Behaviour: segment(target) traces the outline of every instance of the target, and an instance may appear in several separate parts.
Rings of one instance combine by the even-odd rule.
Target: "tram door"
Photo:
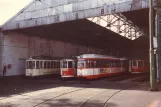
[[[74,75],[77,76],[77,64],[78,66],[77,61],[73,61],[73,67],[75,70],[74,71]]]

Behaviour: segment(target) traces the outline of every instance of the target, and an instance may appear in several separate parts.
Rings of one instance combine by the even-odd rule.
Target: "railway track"
[[[113,78],[111,78],[99,80],[98,79],[98,82],[103,81],[121,81],[131,79],[130,81],[135,82],[139,83],[138,84],[138,85],[143,82],[149,79],[147,78],[146,74],[145,76],[141,74],[142,75],[125,75],[117,76]],[[79,83],[81,82],[77,82],[80,84],[83,84],[87,86],[80,88],[78,88],[71,90],[73,88],[65,90],[64,91],[62,94],[59,94],[49,99],[47,99],[40,103],[36,104],[32,107],[36,107],[49,101],[55,100],[55,99],[69,94],[69,95],[76,92],[82,91],[86,89],[87,89],[88,85],[88,83],[89,85],[91,81],[82,81],[84,82]],[[109,91],[109,89],[103,91],[96,93],[98,94],[95,94],[88,98],[76,107],[83,107],[89,102],[93,99],[96,98],[102,94]],[[112,91],[112,95],[110,96],[108,96],[108,97],[104,103],[101,107],[106,107],[108,105],[108,101],[116,95],[120,93],[120,92],[129,88],[131,88],[133,87],[129,87],[125,89],[123,89]],[[18,106],[14,106],[17,107],[21,105],[21,104],[16,105]],[[18,94],[21,95],[23,96],[23,94]],[[2,98],[0,101],[3,100]],[[97,80],[95,81],[93,82],[96,82]]]
[[[103,103],[101,107],[107,107],[108,106],[108,101],[116,95],[119,94],[121,92],[130,88],[136,87],[136,86],[142,83],[145,82],[143,81],[145,78],[142,79],[141,78],[137,78],[136,80],[133,80],[139,82],[137,85],[127,88],[126,89],[118,90],[118,91],[114,91],[113,94],[107,98],[103,105]],[[107,89],[108,90],[102,91],[103,92],[97,93],[96,95],[94,95],[87,99],[87,100],[86,100],[76,107],[88,107],[88,106],[86,106],[86,105],[89,101],[96,97],[99,96],[100,94],[105,93],[106,91],[109,91],[109,89]],[[146,79],[147,79],[147,78]]]
[[[103,91],[102,91],[96,94],[95,94],[87,99],[77,106],[78,107],[85,107],[83,106],[87,104],[85,103],[87,103],[94,98],[100,95],[101,94],[105,93],[106,92],[110,90],[108,89]],[[82,91],[87,88],[83,88],[78,90],[77,90],[62,94],[58,96],[54,97],[51,99],[49,99],[45,101],[34,106],[35,107],[36,107],[48,101],[53,100],[56,98],[58,98],[68,94],[71,94],[75,92]],[[108,105],[108,101],[116,95],[123,91],[124,90],[128,89],[128,88],[132,88],[133,87],[129,87],[125,89],[114,91],[112,95],[108,97],[106,101],[105,101],[103,105],[102,103],[102,107],[106,107]],[[133,86],[134,87],[135,87],[143,82],[141,80],[143,79],[139,79],[143,77],[141,74],[139,78],[136,76],[128,76],[130,77],[128,78],[133,77],[133,81],[139,81],[139,83],[137,85]],[[124,76],[114,78],[117,80],[123,79],[127,76],[126,75]],[[114,80],[113,78],[112,80]]]

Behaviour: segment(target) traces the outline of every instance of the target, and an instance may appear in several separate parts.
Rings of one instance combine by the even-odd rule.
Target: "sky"
[[[3,24],[12,17],[23,8],[33,0],[0,0],[0,26]]]

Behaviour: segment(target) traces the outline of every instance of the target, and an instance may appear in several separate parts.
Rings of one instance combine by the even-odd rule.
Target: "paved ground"
[[[125,79],[126,76],[122,76],[118,77],[114,77],[109,79],[104,79],[92,81],[65,81],[65,82],[58,79],[54,79],[50,78],[46,79],[25,79],[21,77],[14,79],[8,80],[10,79],[3,80],[0,85],[2,86],[0,92],[1,90],[0,97],[0,107],[147,107],[154,102],[159,103],[155,101],[157,101],[161,99],[161,93],[160,91],[156,92],[150,92],[148,91],[149,87],[148,77],[146,76],[141,76],[129,77]],[[155,106],[157,107],[161,107],[161,106]]]

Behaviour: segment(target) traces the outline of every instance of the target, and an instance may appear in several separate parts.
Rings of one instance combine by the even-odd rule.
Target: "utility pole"
[[[156,89],[156,82],[155,73],[154,58],[154,54],[153,39],[154,32],[153,29],[153,0],[149,0],[149,43],[150,49],[149,50],[150,54],[149,52],[150,60],[149,59],[150,63],[150,91],[155,91]]]
[[[156,60],[157,64],[157,71],[156,69],[157,73],[157,83],[160,83],[160,69],[161,71],[160,66],[160,40],[159,42],[160,38],[160,36],[159,38],[160,34],[159,36],[160,32],[159,19],[160,21],[159,16],[159,12],[158,8],[156,8],[156,12],[155,25],[155,30],[156,28],[155,33],[157,40],[157,56]]]
[[[155,7],[156,11],[155,26],[155,30],[156,28],[155,32],[156,30],[155,34],[157,38],[157,60],[156,58],[157,62],[157,66],[158,64],[157,69],[157,83],[161,83],[161,76],[160,78],[161,74],[160,76],[161,72],[161,61],[160,63],[161,59],[160,61],[161,57],[161,52],[160,54],[161,50],[160,43],[160,37],[161,39],[160,35],[161,37],[160,33],[161,35],[160,28],[161,30],[160,22],[161,18],[160,20],[161,12],[160,14],[161,10],[161,1],[157,0],[156,1],[156,9]]]

